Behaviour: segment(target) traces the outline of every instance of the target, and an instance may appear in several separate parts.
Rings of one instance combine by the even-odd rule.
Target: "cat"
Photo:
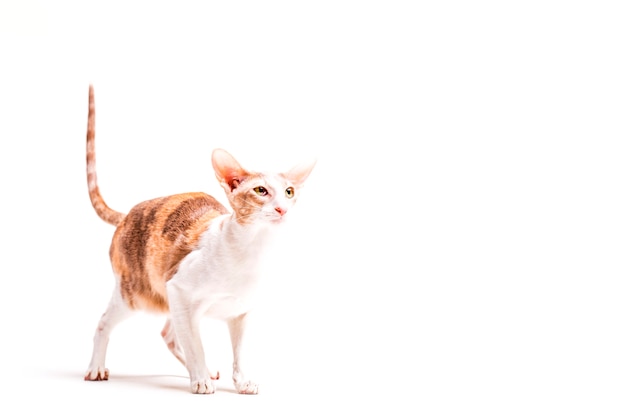
[[[229,329],[233,355],[233,381],[237,392],[243,394],[258,394],[258,383],[248,380],[241,365],[242,347],[247,322],[253,306],[259,277],[259,265],[266,240],[281,223],[296,201],[305,181],[315,166],[315,161],[300,164],[285,173],[254,172],[245,169],[224,149],[213,149],[211,161],[217,180],[224,190],[232,212],[211,196],[201,192],[192,192],[156,198],[136,204],[126,215],[106,205],[100,192],[97,180],[95,150],[95,106],[93,85],[89,85],[89,101],[86,156],[88,191],[93,208],[102,220],[116,227],[109,253],[115,280],[114,292],[95,332],[92,357],[84,379],[90,381],[108,380],[109,372],[105,365],[105,357],[111,331],[119,323],[139,310],[166,314],[167,318],[161,334],[169,350],[188,370],[192,393],[209,394],[216,392],[214,380],[219,379],[219,372],[211,372],[206,365],[199,327],[200,320],[206,316],[225,321]]]

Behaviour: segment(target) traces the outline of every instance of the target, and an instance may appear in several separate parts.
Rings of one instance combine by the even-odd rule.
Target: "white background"
[[[626,16],[618,1],[433,1],[327,1],[83,2],[3,1],[0,7],[0,151],[3,260],[0,369],[4,382],[0,415],[31,415],[35,412],[100,415],[190,415],[356,415],[364,411],[387,415],[460,416],[622,416],[626,413],[625,198]],[[84,149],[89,82],[96,90],[98,174],[104,198],[116,210],[125,211],[141,200],[172,193],[203,190],[226,202],[209,165],[212,148],[225,147],[249,169],[284,169],[313,155],[319,162],[268,260],[266,292],[253,335],[253,358],[262,393],[254,397],[237,396],[231,387],[229,340],[223,324],[207,321],[204,328],[209,359],[222,376],[215,396],[191,396],[185,369],[172,357],[158,335],[164,319],[142,314],[120,325],[112,335],[108,360],[112,378],[104,384],[81,381],[91,353],[91,338],[113,287],[107,253],[113,229],[97,218],[87,196]]]

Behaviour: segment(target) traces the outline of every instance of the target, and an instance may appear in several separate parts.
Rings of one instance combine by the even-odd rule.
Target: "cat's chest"
[[[197,264],[197,273],[214,278],[209,280],[219,284],[241,287],[254,282],[260,271],[260,263],[266,251],[266,245],[268,238],[268,233],[264,230],[260,232],[256,230],[240,229],[232,230],[233,226],[229,224],[228,220],[224,220],[222,224],[216,223],[202,236],[198,250],[189,255],[196,256],[197,260],[191,263]]]
[[[172,279],[178,287],[183,286],[193,298],[195,303],[202,305],[201,309],[208,315],[218,318],[226,318],[245,313],[254,307],[261,272],[260,267],[260,261],[264,253],[263,240],[248,239],[248,236],[239,236],[226,234],[222,227],[215,226],[214,230],[209,229],[203,238],[198,249],[189,253],[181,263],[178,271]]]

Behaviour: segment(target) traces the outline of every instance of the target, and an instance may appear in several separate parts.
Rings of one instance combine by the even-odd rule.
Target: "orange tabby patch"
[[[165,284],[175,273],[181,260],[197,246],[200,236],[208,227],[211,220],[220,215],[228,213],[227,209],[211,196],[198,192],[182,194],[159,198],[143,202],[134,207],[122,221],[115,232],[110,250],[110,255],[114,271],[119,278],[122,296],[131,308],[145,308],[158,311],[168,311]]]

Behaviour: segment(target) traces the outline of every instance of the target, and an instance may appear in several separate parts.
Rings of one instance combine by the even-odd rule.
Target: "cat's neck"
[[[220,226],[222,238],[229,246],[238,248],[242,250],[249,248],[257,250],[266,245],[276,234],[281,225],[279,224],[273,224],[256,222],[243,224],[237,221],[235,214],[225,216]]]

